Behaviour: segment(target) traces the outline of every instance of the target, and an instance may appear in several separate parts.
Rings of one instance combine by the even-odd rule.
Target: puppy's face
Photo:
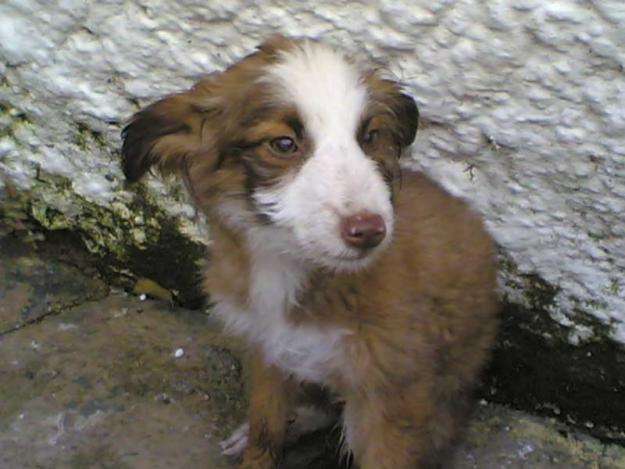
[[[414,139],[418,117],[415,101],[402,93],[396,83],[361,69],[336,52],[319,44],[275,38],[261,46],[259,51],[221,74],[208,77],[189,92],[166,98],[138,113],[124,132],[124,170],[130,179],[137,179],[152,164],[157,164],[162,170],[180,170],[198,204],[231,228],[243,231],[252,243],[273,244],[282,252],[330,268],[355,269],[366,265],[391,239],[394,223],[392,201],[399,184],[399,155]]]

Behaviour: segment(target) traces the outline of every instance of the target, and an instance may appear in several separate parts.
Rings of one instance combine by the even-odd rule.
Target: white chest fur
[[[341,329],[294,324],[286,319],[288,309],[295,304],[297,292],[305,277],[305,272],[295,263],[277,255],[268,254],[255,256],[251,272],[250,297],[247,305],[238,305],[228,298],[217,298],[218,302],[216,312],[224,322],[228,332],[241,336],[260,347],[263,351],[266,361],[279,367],[302,380],[320,383],[325,382],[329,373],[341,364],[341,339],[349,332]]]

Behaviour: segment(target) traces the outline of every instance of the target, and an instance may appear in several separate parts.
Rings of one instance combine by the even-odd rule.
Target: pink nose
[[[341,235],[344,241],[350,246],[363,249],[368,249],[377,246],[384,239],[386,232],[386,227],[383,219],[379,215],[366,212],[362,212],[342,219],[341,224]]]

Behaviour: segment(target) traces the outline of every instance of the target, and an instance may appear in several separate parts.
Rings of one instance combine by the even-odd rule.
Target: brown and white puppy
[[[275,468],[280,458],[293,389],[302,382],[315,383],[329,390],[344,403],[343,420],[345,443],[362,469],[433,467],[440,463],[465,416],[466,404],[493,342],[496,328],[495,271],[491,241],[477,215],[422,174],[401,174],[398,159],[415,138],[418,116],[417,106],[394,81],[358,65],[335,50],[317,43],[275,37],[226,71],[208,76],[188,91],[162,99],[137,113],[123,132],[123,167],[128,180],[137,181],[153,164],[163,172],[179,172],[198,206],[206,214],[212,233],[212,252],[204,283],[227,330],[246,339],[251,351],[251,387],[249,424],[229,445],[244,449],[242,468]]]

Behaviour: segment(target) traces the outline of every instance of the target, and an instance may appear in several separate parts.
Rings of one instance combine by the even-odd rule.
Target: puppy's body
[[[420,461],[420,453],[435,461],[434,449],[445,449],[464,417],[471,391],[494,338],[495,324],[494,271],[490,241],[476,216],[461,202],[451,197],[422,175],[405,174],[396,207],[396,227],[393,241],[385,253],[369,268],[358,272],[310,272],[304,276],[297,266],[271,258],[264,262],[249,257],[263,258],[263,254],[241,253],[226,261],[232,268],[229,278],[224,276],[224,269],[214,264],[209,267],[206,278],[208,290],[224,300],[217,310],[232,331],[243,335],[287,376],[318,383],[332,390],[345,402],[345,432],[348,446],[365,467],[415,467],[412,461]],[[229,287],[237,282],[236,278],[248,280],[236,293]]]
[[[304,381],[326,387],[344,403],[344,440],[361,468],[414,468],[437,463],[455,434],[495,334],[495,273],[491,242],[477,217],[463,204],[422,175],[400,175],[397,158],[415,137],[417,116],[416,105],[391,81],[356,66],[337,53],[318,44],[293,42],[278,37],[224,73],[207,78],[189,92],[167,98],[139,112],[125,131],[124,166],[129,179],[137,179],[152,164],[180,171],[199,207],[205,211],[213,234],[213,252],[206,275],[206,287],[227,330],[248,340],[252,359],[249,436],[243,467],[271,468],[278,462],[294,385]]]

